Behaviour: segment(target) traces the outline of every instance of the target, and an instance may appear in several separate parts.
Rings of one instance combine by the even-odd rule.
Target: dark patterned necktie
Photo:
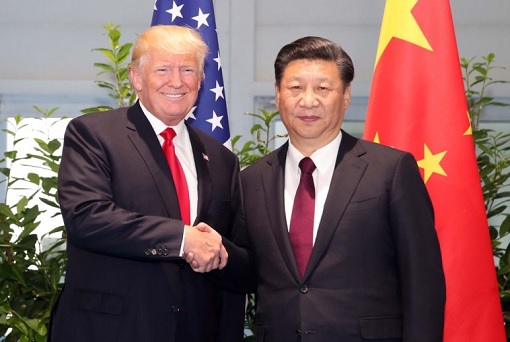
[[[312,160],[307,156],[300,161],[299,166],[301,170],[300,182],[295,196],[291,218],[289,232],[291,244],[294,252],[295,258],[301,277],[303,277],[313,246],[313,229],[315,201],[315,191],[312,174],[316,167]]]

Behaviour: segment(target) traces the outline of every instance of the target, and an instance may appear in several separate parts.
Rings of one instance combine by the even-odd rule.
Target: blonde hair
[[[132,58],[128,68],[139,68],[143,61],[144,57],[148,55],[152,52],[161,52],[171,54],[187,54],[194,55],[198,63],[200,73],[203,72],[205,57],[208,52],[208,47],[202,38],[199,32],[189,27],[170,25],[159,25],[151,27],[142,33],[135,43],[132,54]]]

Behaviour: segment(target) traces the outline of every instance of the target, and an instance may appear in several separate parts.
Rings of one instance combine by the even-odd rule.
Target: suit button
[[[157,253],[156,249],[152,248],[148,248],[145,250],[145,254],[149,256],[152,255],[156,255]]]
[[[297,334],[295,335],[301,336],[301,330],[300,329],[296,329],[295,333]]]
[[[309,289],[307,285],[305,284],[303,284],[300,288],[300,292],[304,294],[306,294],[307,293]]]
[[[175,305],[174,305],[171,307],[173,312],[176,313],[181,311],[180,307],[179,307]]]

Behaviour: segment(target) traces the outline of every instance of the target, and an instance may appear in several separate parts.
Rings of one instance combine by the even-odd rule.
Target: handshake
[[[228,259],[228,254],[222,243],[222,236],[206,223],[201,222],[195,226],[185,226],[184,252],[183,257],[190,265],[195,272],[205,273],[215,269],[222,269],[226,266]]]

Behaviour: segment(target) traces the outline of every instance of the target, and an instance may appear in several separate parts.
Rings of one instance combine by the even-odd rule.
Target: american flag
[[[155,0],[151,26],[158,25],[173,25],[188,26],[198,30],[209,47],[209,51],[205,63],[205,78],[202,83],[197,102],[187,117],[188,123],[210,134],[223,144],[230,145],[230,136],[220,54],[213,6],[212,0]]]

